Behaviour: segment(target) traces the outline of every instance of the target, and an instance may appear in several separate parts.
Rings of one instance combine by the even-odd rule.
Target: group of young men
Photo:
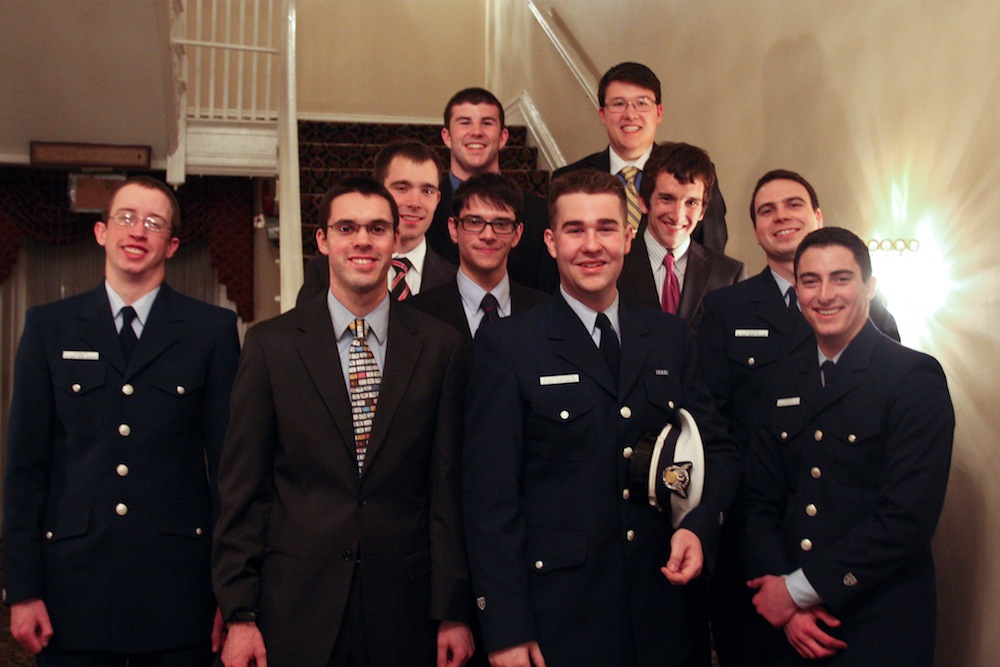
[[[750,216],[768,266],[748,280],[743,263],[725,256],[725,206],[709,155],[690,144],[653,142],[663,114],[659,80],[644,65],[623,62],[605,73],[598,92],[609,148],[554,173],[547,204],[499,173],[499,153],[508,139],[501,103],[485,89],[463,89],[446,106],[442,136],[452,156],[444,179],[434,151],[413,139],[392,142],[377,157],[374,178],[348,178],[328,190],[320,206],[316,246],[296,309],[250,328],[239,354],[233,315],[177,295],[163,281],[164,262],[176,251],[179,211],[170,190],[151,178],[128,179],[115,193],[94,235],[106,251],[105,282],[91,293],[30,310],[18,355],[5,484],[4,572],[13,635],[44,665],[185,667],[211,664],[217,650],[225,667],[432,665],[555,666],[709,665],[713,642],[721,665],[931,665],[934,634],[934,581],[930,542],[944,500],[954,419],[943,371],[932,358],[900,346],[894,321],[876,296],[867,247],[850,231],[823,227],[817,193],[798,173],[778,169],[762,176],[751,197]]]

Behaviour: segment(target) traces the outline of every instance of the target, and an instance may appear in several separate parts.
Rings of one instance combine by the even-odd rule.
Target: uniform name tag
[[[667,376],[670,374],[668,369],[654,369],[654,374],[657,376]]]
[[[539,376],[539,382],[541,386],[579,383],[580,379],[578,374],[564,374],[566,375]]]
[[[776,403],[776,407],[784,407],[799,406],[801,402],[800,397],[789,397],[787,398],[781,398],[777,399]]]
[[[87,351],[65,350],[62,353],[62,358],[66,360],[99,360],[99,352],[95,351]]]
[[[765,338],[769,336],[769,329],[735,329],[734,336],[738,338]]]

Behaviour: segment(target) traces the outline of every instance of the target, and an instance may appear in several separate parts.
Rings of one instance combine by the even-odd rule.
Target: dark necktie
[[[132,306],[124,306],[121,311],[123,319],[123,324],[119,333],[119,337],[126,362],[130,360],[137,345],[138,340],[132,325],[133,320],[138,316],[135,310]]]
[[[668,251],[663,260],[663,264],[666,270],[666,275],[664,281],[661,297],[661,309],[665,312],[673,314],[677,314],[679,306],[680,292],[679,282],[674,270],[675,262],[672,252]]]
[[[485,326],[500,319],[499,304],[495,296],[488,292],[482,299],[480,307],[483,312],[483,316],[477,329],[477,333]]]
[[[413,267],[412,263],[408,258],[402,257],[398,257],[391,260],[391,265],[396,271],[391,284],[390,291],[392,298],[399,301],[404,300],[410,296],[410,290],[405,280],[406,272]]]
[[[348,326],[354,337],[349,352],[349,360],[348,371],[353,423],[356,447],[356,455],[359,474],[363,468],[370,439],[371,430],[380,391],[381,375],[372,351],[366,340],[369,326],[365,319],[357,319]]]
[[[603,313],[599,313],[596,321],[596,325],[601,332],[600,350],[611,372],[616,384],[617,384],[619,379],[620,357],[620,345],[616,334],[607,316]]]
[[[836,365],[836,363],[831,360],[826,360],[820,365],[821,375],[821,379],[823,387],[827,387],[831,384]]]
[[[788,299],[788,309],[791,311],[798,311],[796,291],[794,286],[790,286],[786,292]]]

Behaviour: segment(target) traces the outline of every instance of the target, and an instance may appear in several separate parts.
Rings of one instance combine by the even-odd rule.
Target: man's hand
[[[53,631],[45,603],[40,599],[32,599],[13,604],[10,609],[11,615],[10,631],[12,635],[21,646],[33,654],[38,654],[47,646],[53,634]]]
[[[472,655],[475,649],[473,637],[468,625],[452,621],[442,621],[439,626],[437,636],[437,667],[461,667]]]
[[[704,558],[701,541],[696,534],[687,529],[677,529],[671,539],[671,553],[668,561],[661,571],[671,584],[678,585],[687,584],[701,573],[704,563]]]
[[[846,643],[824,632],[815,621],[819,620],[831,627],[838,627],[841,622],[821,606],[818,605],[807,610],[798,610],[785,625],[783,629],[787,639],[791,645],[802,657],[809,659],[826,658],[847,647]]]
[[[226,637],[225,624],[221,613],[221,609],[217,608],[212,627],[211,638],[212,653],[219,653],[222,649]]]
[[[229,623],[221,659],[224,667],[267,667],[266,652],[262,635],[255,623],[251,622]]]
[[[777,628],[783,628],[799,609],[789,594],[784,578],[773,575],[765,575],[747,582],[748,587],[758,590],[752,599],[752,601],[758,614],[765,618],[771,625]]]
[[[527,643],[492,652],[489,657],[491,667],[545,667],[545,662],[537,642],[533,641]]]

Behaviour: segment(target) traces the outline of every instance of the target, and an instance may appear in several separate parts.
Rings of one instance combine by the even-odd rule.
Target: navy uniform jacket
[[[463,393],[467,377],[468,353],[458,333],[443,323],[394,301],[390,305],[387,345],[381,388],[363,473],[358,474],[351,406],[325,295],[248,330],[233,393],[234,418],[226,435],[219,486],[222,502],[213,565],[216,590],[224,617],[239,609],[257,609],[269,665],[303,667],[326,666],[342,621],[356,567],[363,567],[362,599],[366,638],[375,665],[434,665],[438,620],[468,621],[473,612],[461,523],[460,454]]]
[[[103,282],[93,291],[29,310],[18,352],[10,423],[5,487],[4,562],[6,602],[12,603],[34,598],[44,600],[55,631],[50,646],[61,649],[142,652],[174,648],[208,640],[216,607],[209,574],[215,480],[239,351],[234,313],[181,295],[162,283],[132,358],[127,368]]]
[[[558,288],[559,280],[555,261],[549,254],[544,242],[544,231],[548,226],[548,212],[546,200],[521,187],[524,201],[523,232],[519,245],[511,249],[508,259],[508,270],[512,281],[550,294]],[[448,220],[452,213],[451,199],[453,194],[450,175],[446,172],[440,183],[441,198],[426,236],[429,246],[448,261],[459,265],[458,246],[451,240],[448,229]]]
[[[739,444],[745,448],[761,411],[759,403],[761,383],[776,362],[812,336],[812,330],[799,312],[789,311],[769,268],[765,267],[761,273],[749,279],[705,295],[703,315],[698,332],[699,355],[701,370],[723,416],[730,421],[731,431]],[[900,336],[894,319],[877,298],[871,304],[870,317],[879,330],[898,341]]]
[[[728,508],[739,470],[735,450],[697,373],[692,337],[681,319],[658,311],[621,304],[621,380],[617,389],[597,345],[559,293],[544,304],[490,325],[476,336],[474,370],[469,386],[463,477],[467,539],[472,576],[487,653],[537,639],[548,665],[674,665],[682,662],[690,648],[679,588],[671,585],[658,570],[670,559],[671,517],[627,496],[630,447],[646,434],[659,431],[683,406],[697,419],[706,448],[707,482],[702,502],[681,524],[701,537],[709,563],[723,514]]]
[[[425,292],[405,301],[406,305],[413,307],[449,324],[461,333],[468,343],[472,342],[475,333],[470,331],[460,293],[458,289],[457,280],[452,281],[431,291]],[[510,282],[511,314],[521,312],[548,299],[549,294]]]
[[[306,261],[304,269],[304,281],[297,295],[296,306],[300,306],[306,301],[320,294],[326,294],[329,289],[329,260],[327,255],[320,254]],[[444,284],[453,279],[457,270],[457,266],[444,259],[428,247],[425,255],[421,278],[421,292],[429,290]]]
[[[724,254],[728,238],[728,231],[725,218],[727,208],[719,187],[717,179],[713,189],[711,200],[705,214],[704,218],[692,234],[692,238],[708,249],[720,255]],[[603,151],[591,154],[575,162],[558,169],[552,175],[553,180],[568,172],[589,168],[610,174],[610,146]]]
[[[821,389],[816,347],[812,339],[774,369],[764,392],[765,413],[746,460],[746,480],[748,504],[747,565],[750,576],[790,573],[800,566],[828,609],[844,624],[830,633],[845,640],[849,647],[824,664],[843,666],[898,665],[931,666],[935,631],[935,583],[931,543],[945,497],[954,428],[954,414],[944,374],[936,359],[901,346],[883,335],[869,322],[843,353],[826,387]],[[790,664],[816,663],[793,656],[793,649],[784,647]]]
[[[706,249],[696,241],[692,240],[687,251],[687,262],[677,315],[686,321],[696,333],[702,317],[704,295],[708,293],[746,279],[746,271],[742,262]],[[645,225],[639,230],[625,261],[618,285],[622,298],[629,302],[654,308],[661,308],[661,296],[657,291],[644,237]]]

